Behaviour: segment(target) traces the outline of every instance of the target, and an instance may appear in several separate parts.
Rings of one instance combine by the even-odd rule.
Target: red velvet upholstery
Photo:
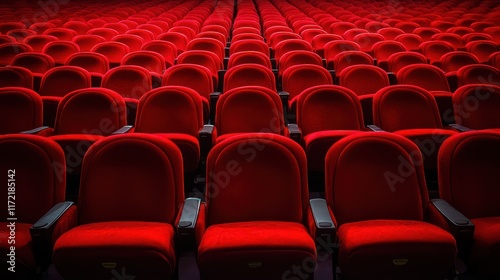
[[[82,52],[86,52],[91,51],[91,50],[94,46],[98,44],[106,41],[106,39],[105,38],[98,35],[78,35],[73,38],[72,41],[77,44]]]
[[[29,89],[18,87],[2,87],[0,90],[0,134],[17,133],[42,126],[43,110],[42,99],[37,93]]]
[[[50,137],[61,146],[65,152],[68,166],[67,167],[68,173],[76,174],[80,173],[81,164],[86,151],[92,144],[117,130],[126,124],[126,107],[124,99],[114,91],[102,88],[90,88],[88,89],[76,90],[63,97],[59,103],[54,128],[54,136]]]
[[[500,103],[500,86],[477,84],[471,84],[460,87],[453,95],[453,104],[456,123],[473,129],[481,129],[500,128],[500,118],[498,112],[498,107]]]
[[[16,236],[15,240],[16,252],[16,276],[21,279],[34,271],[36,264],[33,256],[31,239],[29,228],[54,205],[64,200],[66,179],[64,154],[62,150],[56,143],[40,136],[15,134],[17,135],[0,136],[0,152],[2,156],[0,162],[1,169],[7,174],[9,169],[15,169],[15,198]],[[3,211],[0,215],[2,220],[0,232],[1,243],[0,247],[1,259],[4,263],[4,269],[1,273],[3,279],[11,279],[12,273],[7,271],[7,255],[10,251],[11,244],[7,243],[7,237],[11,234],[7,225],[8,211]],[[6,185],[5,190],[0,193],[0,198],[7,202],[8,189]]]
[[[0,87],[21,87],[29,89],[33,89],[33,74],[29,70],[22,67],[11,66],[9,67],[0,67]]]
[[[167,32],[157,36],[158,41],[159,40],[165,41],[173,43],[176,46],[177,50],[177,54],[179,54],[186,50],[186,46],[188,42],[188,38],[184,34],[176,32]]]
[[[113,90],[123,96],[127,104],[127,123],[132,124],[135,120],[137,103],[139,98],[152,89],[153,86],[151,73],[146,69],[142,67],[134,65],[123,65],[110,70],[103,76],[102,80],[101,87]]]
[[[44,124],[46,125],[53,126],[56,115],[57,106],[61,98],[72,91],[85,88],[89,88],[91,85],[91,78],[89,72],[82,68],[74,66],[62,66],[53,68],[45,73],[41,80],[39,93],[42,97],[44,105]]]
[[[327,43],[333,41],[339,40],[343,40],[344,39],[340,36],[335,34],[319,34],[314,37],[311,43],[315,52],[323,58],[325,57],[324,54],[324,48]]]
[[[98,28],[93,28],[88,31],[87,30],[87,35],[97,35],[102,37],[108,41],[110,40],[117,35],[120,34],[119,32],[113,29],[109,28],[101,27],[96,27]]]
[[[276,92],[266,88],[258,86],[246,86],[236,88],[226,92],[220,96],[216,106],[215,123],[218,135],[235,133],[262,132],[279,134],[284,135],[285,131],[282,104],[280,99]]]
[[[361,48],[360,50],[366,52],[370,54],[373,54],[373,45],[377,43],[377,42],[381,42],[385,40],[383,36],[379,34],[373,33],[362,33],[357,35],[353,38],[353,42],[357,43]]]
[[[438,66],[440,66],[439,63],[440,58],[445,54],[451,52],[455,50],[451,44],[447,42],[443,41],[429,41],[423,43],[419,46],[420,52],[429,60],[430,64]]]
[[[73,30],[65,28],[59,28],[55,27],[57,28],[52,28],[48,29],[42,33],[44,35],[54,36],[54,37],[58,38],[59,41],[70,41],[78,34]],[[38,34],[41,34],[39,31]]]
[[[195,38],[188,43],[186,47],[186,50],[204,50],[212,52],[218,55],[220,61],[223,61],[225,56],[224,44],[217,40],[212,38]]]
[[[32,47],[33,52],[42,52],[43,48],[50,42],[57,41],[57,38],[53,36],[45,35],[33,35],[26,37],[23,41],[23,42]]]
[[[387,131],[397,133],[410,139],[418,145],[424,155],[425,165],[426,169],[435,171],[436,167],[437,153],[442,142],[448,137],[456,133],[454,131],[443,129],[436,102],[434,98],[430,93],[419,87],[407,85],[398,85],[382,89],[375,94],[373,106],[374,110],[374,124]]]
[[[440,60],[440,66],[446,73],[456,71],[462,67],[467,65],[474,64],[479,64],[478,60],[476,56],[468,52],[462,51],[453,51],[455,52],[450,52],[443,55]]]
[[[395,37],[394,40],[399,42],[403,44],[409,52],[410,51],[419,51],[419,47],[423,42],[422,38],[418,35],[405,33],[406,34],[402,34]]]
[[[181,153],[174,143],[156,136],[143,134],[126,134],[107,137],[93,145],[85,156],[78,205],[78,226],[62,235],[55,244],[53,261],[56,267],[65,279],[106,279],[110,277],[111,270],[116,268],[120,272],[123,267],[135,276],[147,279],[170,279],[175,269],[176,263],[173,224],[177,217],[177,212],[184,198]]]
[[[82,52],[84,51],[73,54],[69,57],[64,65],[73,66],[77,66],[86,69],[90,73],[93,87],[99,87],[101,84],[103,75],[109,70],[109,61],[107,57],[99,53],[91,52]]]
[[[234,136],[216,145],[210,153],[207,160],[206,223],[208,227],[201,240],[198,255],[198,263],[202,279],[277,279],[294,265],[300,265],[307,258],[313,265],[316,260],[315,245],[307,230],[308,196],[306,168],[306,157],[300,146],[289,139],[279,135],[261,133]]]
[[[275,32],[268,37],[268,44],[274,49],[278,43],[279,43],[285,40],[292,39],[301,39],[300,35],[289,31],[286,31],[282,30],[284,31]]]
[[[500,210],[497,199],[499,192],[497,187],[500,182],[499,170],[500,164],[499,160],[500,156],[500,133],[492,131],[485,130],[483,131],[473,131],[459,134],[448,139],[443,145],[439,154],[439,169],[440,195],[473,222],[475,226],[474,240],[468,261],[472,268],[498,276],[497,264],[500,257],[498,249],[500,245],[499,233],[500,227]]]
[[[364,124],[361,105],[357,96],[351,91],[343,87],[331,85],[321,85],[306,89],[297,97],[297,124],[301,130],[303,136],[304,144],[308,160],[308,168],[313,171],[324,171],[324,161],[326,153],[331,146],[341,138],[364,130]]]
[[[326,156],[326,199],[335,218],[340,246],[338,261],[342,275],[347,279],[408,279],[414,277],[418,279],[438,279],[445,276],[452,269],[456,255],[456,245],[453,236],[440,228],[425,222],[432,212],[427,192],[422,165],[422,158],[417,146],[404,138],[394,134],[379,132],[368,132],[364,134],[356,134],[342,139],[332,146]]]
[[[327,60],[327,69],[334,69],[337,74],[341,72],[344,69],[350,66],[362,64],[367,65],[373,65],[374,61],[372,57],[366,53],[361,51],[343,51],[335,56],[332,60]]]
[[[174,61],[177,56],[177,48],[175,44],[171,42],[164,41],[158,40],[154,40],[143,44],[142,49],[142,50],[153,51],[158,53],[162,55],[164,58],[166,62],[170,66],[174,64]]]
[[[17,54],[25,52],[32,52],[33,50],[30,46],[24,43],[5,43],[0,45],[0,66],[5,66],[10,65],[12,60]]]
[[[289,107],[291,108],[292,112],[295,111],[295,103],[298,96],[305,90],[311,87],[319,85],[329,85],[333,84],[333,79],[329,72],[323,67],[318,65],[308,64],[300,64],[298,65],[291,66],[284,71],[282,79],[282,86],[283,90],[289,93]]]
[[[156,133],[173,141],[180,149],[183,155],[184,169],[190,172],[196,170],[200,157],[200,149],[198,139],[198,134],[203,125],[203,104],[201,96],[195,91],[189,88],[180,86],[164,86],[151,91],[147,93],[139,100],[136,123],[135,124],[135,132],[144,133]]]
[[[55,63],[52,57],[42,53],[32,52],[26,52],[15,56],[13,60],[11,65],[25,68],[31,71],[32,73],[43,74],[49,70],[54,67]]]
[[[210,95],[214,90],[212,75],[209,69],[203,66],[194,64],[182,64],[178,65],[174,65],[166,70],[162,77],[162,86],[182,86],[190,88],[196,91],[203,99],[204,113],[205,119],[208,119],[209,113],[209,101]]]
[[[479,40],[477,41],[473,41],[466,44],[466,50],[477,57],[479,61],[479,63],[488,63],[488,59],[490,55],[500,50],[500,48],[497,43],[494,42],[489,40]]]
[[[346,68],[341,72],[336,74],[339,76],[339,85],[340,85],[349,89],[356,93],[360,97],[363,113],[366,125],[373,123],[372,116],[372,103],[373,95],[379,90],[390,85],[387,73],[381,68],[371,65],[354,65]]]
[[[210,70],[214,82],[214,86],[218,84],[218,71],[223,68],[223,63],[215,53],[209,51],[199,50],[190,50],[184,52],[178,56],[177,60],[177,64],[195,64],[199,65],[204,66]]]
[[[323,67],[323,62],[321,57],[315,53],[310,51],[302,50],[297,50],[295,51],[290,51],[286,53],[279,59],[278,64],[278,73],[280,77],[282,76],[284,71],[290,67],[295,65],[308,64],[317,65]]]
[[[79,47],[76,43],[68,41],[56,41],[52,42],[49,42],[44,48],[42,52],[50,56],[54,59],[56,66],[64,65],[67,60],[71,55],[80,51]]]
[[[119,42],[123,43],[129,47],[129,51],[132,52],[140,50],[144,42],[144,40],[140,37],[136,35],[130,34],[119,34],[121,35],[114,36],[111,41]]]
[[[373,54],[375,59],[376,57],[377,61],[377,65],[385,70],[388,70],[388,60],[391,55],[397,53],[406,52],[406,47],[401,43],[396,41],[386,40],[384,41],[378,42],[373,45]]]
[[[274,46],[275,53],[275,57],[278,61],[282,55],[290,51],[298,50],[302,50],[313,51],[312,47],[310,43],[302,39],[289,39],[281,41]]]
[[[223,91],[226,92],[232,89],[244,86],[260,86],[268,88],[276,92],[276,82],[275,77],[272,71],[268,68],[264,66],[256,64],[242,64],[231,68],[225,73],[224,80]]]
[[[262,65],[270,69],[272,69],[272,67],[270,59],[264,54],[260,52],[252,51],[243,51],[234,54],[229,57],[227,68],[228,69],[241,64],[250,64],[248,63]]]
[[[487,84],[496,85],[500,84],[500,70],[488,65],[478,64],[474,64],[472,65],[468,65],[461,68],[457,71],[458,83],[459,87],[464,85],[473,84]]]
[[[436,66],[430,65],[419,64],[415,65],[409,65],[400,69],[397,74],[397,79],[399,84],[406,84],[418,86],[430,92],[434,97],[438,105],[439,115],[443,117],[450,114],[453,109],[451,100],[452,96],[450,86],[443,70],[442,70]]]
[[[132,52],[123,57],[122,61],[122,65],[135,65],[140,66],[146,69],[152,73],[152,74],[161,76],[166,68],[166,63],[164,58],[161,54],[151,51],[146,51],[138,51]]]
[[[269,57],[269,48],[267,44],[262,40],[254,39],[245,39],[247,40],[242,40],[235,42],[231,43],[230,50],[229,54],[232,55],[238,52],[245,51],[257,51],[262,53]]]
[[[113,68],[119,66],[121,63],[121,61],[126,54],[130,52],[130,48],[124,44],[119,42],[107,41],[108,42],[99,43],[92,48],[91,51],[105,55],[108,59],[110,63],[110,67]]]

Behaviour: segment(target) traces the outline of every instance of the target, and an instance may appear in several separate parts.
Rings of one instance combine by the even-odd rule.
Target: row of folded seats
[[[56,142],[40,136],[15,134],[0,136],[1,167],[15,184],[10,190],[16,195],[16,276],[26,280],[35,270],[42,271],[52,262],[64,279],[109,279],[117,274],[144,279],[223,279],[284,279],[291,277],[313,279],[334,279],[332,274],[322,274],[315,268],[318,263],[326,264],[344,279],[454,279],[456,259],[463,261],[471,271],[486,279],[498,278],[499,245],[498,230],[500,210],[497,204],[500,160],[500,132],[493,130],[480,130],[453,135],[443,142],[438,156],[440,199],[430,199],[426,189],[422,154],[416,144],[401,135],[384,132],[357,133],[340,140],[328,149],[325,161],[325,198],[309,199],[308,190],[306,153],[297,143],[287,137],[266,133],[241,134],[219,142],[208,155],[205,200],[184,197],[182,153],[174,142],[156,135],[139,133],[109,136],[94,143],[84,157],[80,193],[77,204],[65,200],[65,154]],[[186,272],[186,259],[192,256],[193,247],[196,251],[196,265]],[[1,231],[2,236],[9,236],[6,210]],[[7,243],[1,243],[2,260],[11,250]],[[7,201],[7,192],[1,192],[0,197]],[[2,270],[3,277],[9,277],[7,270]]]

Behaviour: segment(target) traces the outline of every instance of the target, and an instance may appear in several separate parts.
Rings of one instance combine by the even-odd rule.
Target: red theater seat
[[[307,154],[309,171],[323,173],[326,153],[335,142],[344,137],[365,130],[361,106],[361,104],[356,94],[347,88],[333,85],[320,85],[305,89],[297,98],[297,107],[296,116],[297,124],[303,136],[302,143]]]
[[[500,129],[500,118],[498,112],[498,107],[500,103],[500,87],[496,85],[474,84],[470,84],[461,87],[454,92],[453,97],[453,104],[455,120],[457,124],[473,129]]]
[[[207,162],[207,174],[214,174],[207,177],[206,203],[203,208],[207,214],[199,217],[198,221],[204,223],[205,230],[199,242],[197,261],[202,279],[261,279],[266,280],[279,278],[294,265],[300,265],[304,259],[309,259],[313,265],[316,261],[316,253],[314,241],[307,230],[308,200],[306,165],[306,157],[300,146],[289,139],[281,136],[263,133],[234,136],[216,145],[209,155]],[[230,180],[223,182],[213,176],[227,172],[228,163],[237,168],[238,172],[230,176]],[[277,195],[287,193],[287,199],[276,200]],[[241,149],[252,151],[250,155],[241,153]],[[219,242],[221,236],[225,236],[225,242]],[[309,278],[309,273],[304,273],[304,278]],[[251,143],[258,143],[258,148]],[[235,197],[245,197],[240,199]]]
[[[13,58],[18,54],[26,52],[32,52],[33,50],[30,46],[24,43],[5,43],[0,45],[0,66],[6,66],[11,64]]]
[[[20,87],[2,87],[0,90],[0,134],[18,133],[20,132],[30,130],[42,126],[43,120],[43,106],[41,97],[35,92],[29,89]]]
[[[437,172],[437,157],[439,149],[443,141],[450,136],[457,133],[452,130],[444,129],[435,98],[430,92],[419,87],[411,85],[397,85],[384,88],[378,91],[375,95],[373,101],[373,108],[374,124],[386,131],[401,135],[415,142],[420,149],[423,155],[423,164],[426,174],[429,190],[434,191]]]
[[[133,65],[123,65],[112,69],[105,73],[102,79],[101,87],[113,90],[123,96],[127,104],[127,124],[133,124],[135,120],[136,112],[138,101],[144,94],[152,89],[152,77],[150,72],[146,69],[142,67]]]
[[[65,196],[65,160],[63,151],[57,144],[43,137],[31,135],[15,135],[0,136],[0,151],[1,155],[0,166],[15,184],[10,184],[15,189],[16,215],[15,230],[16,235],[15,242],[15,273],[7,271],[7,264],[0,275],[4,279],[12,279],[13,273],[17,279],[31,279],[35,277],[35,271],[41,265],[40,260],[36,260],[34,248],[35,243],[30,234],[30,228],[55,205],[63,201]],[[3,210],[0,234],[5,242],[1,242],[0,249],[3,261],[8,259],[7,254],[11,254],[11,245],[7,241],[8,236],[11,236],[8,219],[8,212]],[[54,231],[54,234],[47,236],[50,249],[60,233]],[[61,220],[55,225],[58,230],[64,229],[64,223],[71,223],[71,220]],[[7,201],[9,193],[7,188],[0,196],[2,200]],[[60,164],[60,168],[53,168],[55,163]],[[9,197],[9,201],[14,201]]]
[[[49,42],[44,48],[42,52],[50,56],[54,59],[56,66],[60,66],[64,65],[69,57],[75,53],[79,52],[80,50],[79,46],[76,43],[68,41],[55,41],[53,42]]]
[[[51,69],[44,74],[41,81],[39,93],[42,97],[44,105],[44,124],[53,127],[56,116],[57,107],[62,97],[75,90],[91,87],[91,78],[89,72],[82,68],[74,66],[59,66]]]
[[[438,215],[428,196],[421,162],[422,158],[417,146],[401,136],[382,132],[373,132],[353,135],[340,140],[326,154],[326,176],[325,195],[336,225],[339,246],[338,253],[338,265],[341,276],[350,279],[408,279],[414,277],[421,279],[437,279],[444,278],[452,271],[457,253],[457,247],[453,236],[439,227],[431,223]],[[402,174],[399,170],[403,160],[412,172]]]
[[[59,238],[54,246],[53,262],[58,272],[66,279],[108,279],[111,270],[105,265],[111,260],[119,266],[118,270],[125,266],[127,271],[148,279],[171,279],[176,267],[175,238],[174,224],[184,197],[181,153],[174,143],[156,136],[143,134],[127,134],[108,137],[94,144],[85,156],[82,173],[78,210],[71,217],[78,221],[78,225],[65,233]]]
[[[21,87],[31,89],[33,89],[33,79],[34,81],[33,74],[28,69],[21,67],[13,66],[8,67],[0,67],[0,87]]]
[[[339,85],[350,89],[358,95],[362,106],[364,119],[366,124],[373,124],[372,115],[372,100],[375,93],[382,88],[389,86],[389,79],[387,73],[381,68],[371,65],[354,65],[346,68],[341,72],[337,74],[339,78]]]
[[[201,97],[195,90],[182,86],[165,86],[153,90],[145,94],[139,101],[137,109],[137,114],[134,131],[138,133],[153,133],[171,140],[178,146],[182,153],[185,172],[192,172],[196,170],[198,166],[200,158],[200,146],[198,138],[199,131],[203,126],[204,121],[203,116],[203,102]],[[159,114],[163,117],[158,118]]]
[[[500,210],[495,199],[499,195],[496,186],[500,181],[498,170],[500,166],[500,132],[487,131],[473,131],[459,134],[451,137],[443,143],[439,156],[440,196],[467,217],[475,226],[473,240],[466,240],[468,246],[464,258],[470,270],[476,272],[479,279],[494,279],[500,276],[496,266],[500,258],[498,248],[500,243],[499,236]]]
[[[228,90],[243,86],[260,86],[265,87],[271,90],[276,91],[276,82],[275,77],[272,71],[268,68],[264,66],[256,64],[241,64],[228,69],[224,77],[223,92],[229,91]]]

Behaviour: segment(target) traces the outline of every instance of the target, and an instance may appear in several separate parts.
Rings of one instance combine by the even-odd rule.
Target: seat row
[[[426,191],[421,153],[416,145],[402,136],[383,132],[370,132],[348,136],[332,146],[326,156],[326,199],[309,199],[305,153],[298,144],[286,137],[265,133],[241,134],[219,142],[207,157],[206,199],[184,198],[182,154],[173,142],[155,135],[137,134],[116,135],[97,141],[85,155],[78,206],[64,200],[65,158],[63,150],[52,140],[38,136],[13,134],[0,137],[1,165],[14,183],[8,191],[16,195],[16,239],[16,255],[18,276],[28,278],[37,268],[43,270],[52,262],[64,279],[106,279],[115,274],[148,279],[191,279],[199,272],[202,279],[273,279],[298,275],[303,279],[312,279],[318,262],[326,262],[339,276],[351,279],[383,278],[388,279],[443,279],[454,274],[454,264],[458,256],[473,271],[492,278],[497,273],[498,251],[492,250],[500,241],[497,234],[499,209],[496,201],[500,152],[500,132],[484,130],[457,134],[444,141],[438,158],[441,199],[430,200]],[[190,248],[197,248],[195,267],[186,278],[184,261],[189,257]],[[0,247],[3,257],[11,250],[5,242]],[[336,279],[333,275],[321,274],[313,279]],[[2,235],[9,232],[6,222],[2,222]],[[7,200],[7,192],[2,192],[0,197]],[[1,274],[10,277],[5,269]]]
[[[42,98],[36,93],[28,89],[12,87],[0,90],[2,109],[2,134],[15,133],[28,130],[32,133],[51,137],[63,147],[72,163],[68,170],[79,175],[81,162],[86,149],[96,141],[112,134],[136,132],[159,134],[177,144],[183,153],[184,169],[189,174],[203,174],[203,162],[213,145],[227,138],[241,133],[256,132],[266,132],[290,137],[303,146],[308,158],[309,171],[313,175],[324,170],[324,158],[329,147],[341,138],[369,130],[383,130],[405,136],[417,143],[425,156],[425,166],[429,182],[436,179],[436,157],[443,140],[459,131],[474,129],[500,129],[500,120],[496,112],[499,105],[500,87],[491,85],[473,84],[462,87],[453,94],[453,115],[456,122],[452,127],[443,126],[434,96],[424,89],[410,85],[395,85],[382,88],[373,97],[373,118],[375,126],[365,125],[361,99],[348,88],[332,85],[318,85],[304,90],[297,99],[297,110],[296,123],[286,126],[282,103],[276,92],[264,87],[248,86],[234,88],[221,95],[216,105],[214,124],[204,125],[203,116],[203,100],[194,90],[181,86],[165,86],[148,91],[138,100],[134,126],[126,126],[127,115],[126,100],[113,90],[102,88],[91,88],[76,90],[61,98],[58,104],[55,125],[42,127]]]

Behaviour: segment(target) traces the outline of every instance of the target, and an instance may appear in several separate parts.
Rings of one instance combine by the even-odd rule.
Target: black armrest
[[[332,219],[325,199],[320,198],[310,199],[310,205],[315,223],[317,236],[321,237],[322,236],[329,236],[334,237],[336,228]]]
[[[201,199],[197,198],[187,198],[184,203],[182,210],[180,219],[177,225],[177,231],[180,243],[186,246],[196,246],[195,235],[195,229],[200,209]]]
[[[459,131],[462,132],[472,131],[473,129],[457,124],[449,124],[450,127]]]
[[[432,199],[431,202],[447,221],[451,231],[452,235],[459,241],[463,241],[472,240],[474,232],[475,227],[473,223],[466,217],[452,206],[446,201],[442,199]]]
[[[450,230],[450,232],[456,240],[457,245],[458,249],[459,258],[466,258],[470,253],[472,247],[475,225],[466,217],[452,206],[446,201],[442,199],[432,199],[431,201],[434,206],[441,214],[446,220]]]
[[[367,128],[371,130],[371,131],[378,132],[384,132],[384,130],[379,127],[375,125],[367,125]]]
[[[130,131],[133,127],[132,125],[126,125],[117,130],[112,133],[111,135],[124,134]]]
[[[229,57],[230,55],[229,56],[230,51],[230,47],[225,47],[224,49],[225,57]]]
[[[322,63],[324,68],[327,68],[327,60],[324,58],[322,58]]]
[[[333,83],[335,83],[336,79],[336,74],[335,70],[329,70],[327,71],[331,74],[330,75],[332,78]]]
[[[388,77],[389,79],[390,85],[396,85],[397,83],[397,78],[395,74],[396,73],[391,72],[387,72]]]
[[[67,201],[58,203],[54,206],[42,217],[30,228],[30,233],[32,240],[35,254],[35,258],[40,265],[44,266],[50,264],[51,257],[52,251],[52,243],[53,245],[52,234],[56,223],[59,219],[74,203],[70,201]]]
[[[211,123],[214,123],[215,119],[216,105],[219,98],[219,95],[222,93],[220,92],[212,92],[210,95],[209,105],[210,107],[210,119]]]
[[[48,126],[40,126],[42,127],[38,127],[30,130],[19,132],[22,134],[36,134],[42,131],[51,128]]]
[[[300,144],[301,144],[302,134],[300,129],[297,124],[288,124],[288,128],[289,134],[291,139]]]
[[[277,69],[277,63],[275,59],[274,58],[270,58],[270,62],[271,62],[272,69]]]
[[[288,116],[289,111],[288,104],[289,96],[290,94],[288,92],[284,91],[278,91],[278,96],[279,94],[282,103],[284,115],[287,116]]]
[[[213,143],[213,134],[215,129],[215,125],[204,125],[202,129],[199,132],[200,151],[202,159],[203,160],[205,159],[212,147]]]
[[[218,73],[218,84],[216,85],[216,89],[218,92],[222,92],[223,88],[223,83],[225,75],[227,71],[228,70],[219,70]]]

